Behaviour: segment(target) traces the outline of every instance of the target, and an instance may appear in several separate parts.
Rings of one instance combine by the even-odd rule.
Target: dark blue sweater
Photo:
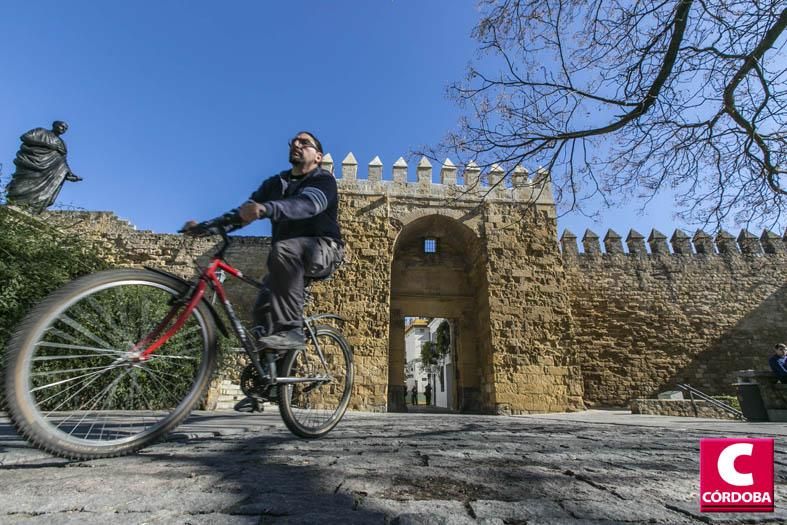
[[[331,173],[319,167],[298,179],[293,177],[290,169],[265,180],[257,190],[251,195],[250,199],[266,206],[267,211],[272,223],[272,242],[299,237],[320,237],[325,236],[341,240],[341,236],[338,220],[338,194],[336,180]]]
[[[787,379],[787,357],[780,357],[774,354],[769,359],[769,364],[772,370],[776,376],[780,379]]]

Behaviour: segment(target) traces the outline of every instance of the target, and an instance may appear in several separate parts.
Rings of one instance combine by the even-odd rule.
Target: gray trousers
[[[263,287],[260,291],[253,310],[253,318],[255,325],[262,328],[265,333],[269,334],[302,327],[302,322],[304,303],[304,291],[306,279],[320,279],[328,276],[342,263],[343,253],[343,246],[340,241],[327,237],[299,237],[274,243],[267,261],[268,273],[263,280]]]

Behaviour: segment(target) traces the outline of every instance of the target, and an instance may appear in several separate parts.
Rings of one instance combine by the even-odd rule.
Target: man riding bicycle
[[[293,168],[266,179],[244,204],[214,219],[200,223],[188,221],[181,230],[188,235],[212,234],[212,228],[218,225],[228,226],[228,232],[260,219],[269,218],[272,224],[272,247],[267,261],[268,271],[253,310],[253,321],[264,334],[259,340],[265,347],[280,350],[295,348],[304,344],[302,321],[306,278],[325,278],[339,266],[343,257],[343,245],[338,220],[338,193],[335,177],[320,166],[323,156],[323,149],[319,140],[311,132],[301,131],[289,143],[289,161]]]

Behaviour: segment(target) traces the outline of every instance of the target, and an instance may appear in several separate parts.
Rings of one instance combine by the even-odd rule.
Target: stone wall
[[[679,383],[688,383],[711,395],[734,394],[735,370],[765,367],[774,343],[787,340],[787,275],[784,270],[787,257],[783,240],[767,231],[760,239],[744,231],[737,239],[724,232],[713,238],[703,232],[697,232],[692,239],[678,229],[672,237],[670,249],[665,236],[654,230],[649,237],[650,253],[646,250],[644,237],[633,230],[628,236],[626,254],[619,235],[610,230],[604,238],[604,250],[600,249],[597,235],[588,230],[583,237],[584,254],[578,252],[574,235],[566,231],[562,237],[562,249],[569,291],[575,338],[581,357],[585,399],[592,404],[622,406],[633,398],[650,397]]]
[[[723,231],[714,238],[700,231],[690,238],[678,229],[670,241],[655,229],[647,239],[631,230],[624,247],[620,236],[609,230],[600,247],[598,236],[587,230],[578,249],[576,236],[566,231],[558,244],[552,189],[545,173],[530,174],[518,168],[508,173],[497,167],[484,174],[471,163],[462,173],[448,160],[439,168],[439,183],[434,183],[432,165],[423,158],[415,168],[416,181],[407,181],[408,165],[400,158],[387,175],[377,157],[369,163],[365,178],[359,177],[357,160],[350,153],[341,164],[339,213],[347,246],[346,262],[331,280],[314,284],[313,311],[334,312],[347,319],[342,328],[354,349],[356,376],[351,408],[367,410],[400,410],[404,381],[403,317],[407,315],[451,318],[456,328],[457,410],[515,414],[580,409],[584,400],[596,405],[626,406],[631,399],[648,397],[684,381],[710,394],[732,394],[735,369],[762,368],[775,342],[787,340],[786,243],[768,231],[758,238],[745,231],[736,238]],[[131,264],[156,266],[186,276],[194,274],[193,257],[203,262],[213,248],[210,240],[140,231],[108,212],[54,212],[47,215],[54,223],[100,239]],[[227,258],[249,276],[263,276],[270,239],[238,237]],[[247,319],[256,293],[238,280],[227,285],[239,313]],[[421,249],[425,237],[439,238],[440,254],[425,254]],[[333,172],[333,160],[327,154],[324,165]]]
[[[486,209],[486,246],[488,261],[487,272],[489,311],[489,342],[494,380],[496,411],[500,413],[544,412],[583,409],[581,378],[572,341],[572,326],[569,297],[565,285],[565,278],[556,241],[556,223],[551,209],[532,209],[520,214],[501,203],[490,203]]]
[[[128,221],[118,218],[114,213],[106,211],[78,212],[68,211],[52,211],[43,215],[42,219],[67,231],[79,232],[103,243],[108,254],[115,254],[118,261],[125,266],[139,267],[146,266],[160,268],[185,278],[190,278],[197,274],[197,264],[205,265],[216,248],[216,238],[193,238],[180,235],[155,233],[147,230],[138,230]],[[265,264],[270,248],[270,239],[258,237],[234,237],[226,259],[250,278],[259,279],[266,273]],[[226,282],[226,290],[241,317],[249,321],[256,290],[234,278]]]
[[[630,404],[630,409],[633,414],[654,415],[688,417],[712,418],[717,419],[731,419],[735,420],[740,419],[734,415],[704,400],[674,400],[652,399],[633,399]]]
[[[460,333],[459,368],[460,399],[464,396],[465,404],[456,408],[485,412],[518,413],[568,410],[583,408],[581,379],[572,354],[569,302],[557,242],[554,204],[548,178],[542,171],[529,178],[527,172],[518,168],[507,174],[497,166],[484,175],[472,164],[465,169],[459,184],[456,167],[448,161],[441,166],[438,185],[432,182],[432,165],[424,158],[416,165],[416,181],[407,182],[407,165],[402,158],[393,165],[391,179],[383,177],[383,166],[376,157],[369,165],[367,178],[359,180],[355,158],[350,154],[343,160],[339,184],[342,197],[342,226],[354,256],[344,280],[337,279],[336,288],[350,285],[347,291],[356,294],[361,308],[346,312],[351,319],[346,333],[353,335],[356,353],[373,372],[358,385],[364,389],[367,379],[373,392],[401,387],[389,372],[390,352],[403,351],[388,341],[387,329],[394,325],[392,315],[422,315],[457,319]],[[463,294],[444,286],[448,281],[458,286],[463,281],[434,273],[428,257],[413,250],[414,242],[422,235],[458,241],[465,251],[463,262],[474,289]],[[409,286],[391,272],[401,264],[406,265]],[[360,287],[349,284],[360,278]]]

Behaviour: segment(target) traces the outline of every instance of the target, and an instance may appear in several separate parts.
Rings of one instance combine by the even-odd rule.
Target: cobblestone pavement
[[[275,409],[262,414],[198,413],[182,426],[174,440],[155,445],[134,456],[72,463],[36,452],[16,437],[5,418],[0,423],[0,523],[139,524],[143,523],[236,524],[293,523],[495,524],[730,523],[787,523],[787,424],[749,423],[633,415],[623,412],[590,411],[581,413],[507,417],[439,414],[384,414],[350,413],[328,437],[313,441],[297,439],[286,430]],[[772,514],[701,514],[698,510],[698,450],[700,437],[746,436],[776,437],[776,512]]]

